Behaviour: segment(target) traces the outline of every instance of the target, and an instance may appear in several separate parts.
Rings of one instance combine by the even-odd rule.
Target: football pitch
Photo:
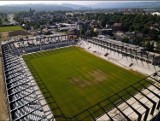
[[[6,26],[4,27],[0,27],[0,32],[6,32],[19,30],[24,30],[19,26]]]
[[[60,109],[66,117],[72,117],[80,112],[114,94],[138,81],[144,77],[144,76],[136,72],[124,69],[105,60],[95,56],[78,47],[73,46],[59,49],[46,51],[25,55],[23,57],[34,78],[38,83],[40,79],[41,80],[53,98]],[[52,113],[56,115],[56,111]]]

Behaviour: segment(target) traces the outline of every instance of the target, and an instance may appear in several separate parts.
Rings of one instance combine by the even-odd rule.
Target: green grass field
[[[0,27],[0,32],[7,32],[12,31],[21,30],[23,29],[19,26],[8,26],[4,27]]]
[[[143,78],[144,76],[135,72],[124,69],[111,63],[107,61],[97,57],[77,47],[69,47],[67,48],[59,49],[55,50],[40,52],[23,56],[24,59],[31,71],[34,78],[38,73],[38,75],[45,85],[66,117],[71,117],[93,105],[102,100],[114,94],[136,82]],[[37,71],[35,74],[33,70]]]

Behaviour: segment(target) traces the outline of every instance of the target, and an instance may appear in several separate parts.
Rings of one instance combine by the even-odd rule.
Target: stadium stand
[[[34,38],[30,39],[31,38],[26,38],[18,40],[14,40],[6,42],[2,46],[2,51],[3,55],[2,56],[3,68],[5,83],[7,99],[8,103],[8,107],[10,114],[10,119],[13,120],[35,120],[50,119],[54,119],[54,117],[46,102],[44,102],[44,98],[42,94],[41,94],[37,85],[33,79],[23,60],[20,56],[20,55],[33,52],[49,49],[59,47],[66,46],[72,44],[74,44],[74,41],[67,41],[65,37],[67,36],[59,36],[61,37],[35,38],[38,40],[34,40]],[[60,42],[59,38],[62,37],[62,38]]]
[[[39,51],[69,46],[77,44],[81,46],[86,44],[77,40],[72,40],[68,39],[67,35],[60,35],[58,36],[49,36],[41,37],[43,36],[28,38],[28,37],[17,40],[10,40],[2,43],[2,55],[3,69],[6,91],[8,108],[10,115],[10,119],[15,121],[20,120],[50,120],[55,118],[54,115],[45,100],[37,84],[33,78],[24,61],[21,56],[21,55]],[[159,89],[160,81],[160,73],[159,71],[145,78],[146,79],[141,80],[120,92],[110,97],[109,97],[93,106],[69,119],[72,120],[83,120],[88,117],[92,117],[92,120],[136,120],[140,121],[141,120],[151,120],[157,115],[160,110],[160,87]],[[102,46],[108,47],[106,42],[95,39],[90,39],[86,41]],[[158,64],[150,58],[146,58],[136,55],[138,57],[146,61],[150,61],[152,64]],[[135,96],[130,90],[132,88],[138,92]],[[107,111],[106,106],[112,104],[114,107],[108,110]],[[81,117],[81,113],[82,114],[86,113],[86,117]],[[109,48],[113,50],[117,47],[113,46]],[[146,85],[142,82],[148,82],[148,85]],[[96,112],[97,117],[92,116]],[[153,80],[153,82],[147,81],[149,79]],[[131,98],[125,97],[129,94]],[[116,51],[119,51],[118,45]],[[127,50],[124,52],[129,54]],[[152,56],[153,60],[153,56],[152,54],[148,57]],[[100,113],[104,115],[100,115]],[[123,52],[124,50],[120,51]]]
[[[159,65],[160,63],[160,55],[158,54],[153,53],[151,52],[145,51],[145,49],[141,47],[130,44],[124,43],[120,41],[116,41],[111,39],[107,39],[91,38],[84,38],[86,42],[92,43],[101,47],[106,48],[111,50],[122,54],[126,56],[133,57],[131,58],[136,58],[143,61],[150,63],[154,65]]]

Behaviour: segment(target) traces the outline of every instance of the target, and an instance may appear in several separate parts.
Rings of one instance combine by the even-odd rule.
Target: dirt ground
[[[89,79],[87,81],[85,78],[78,76],[80,77],[75,77],[71,78],[69,82],[72,84],[82,88],[86,87],[91,86],[94,84],[97,84],[107,79],[106,75],[103,71],[99,70],[95,70],[91,72],[90,72],[84,76]]]
[[[6,102],[5,90],[3,77],[2,74],[2,69],[1,56],[0,58],[0,121],[4,121],[9,120],[8,115],[7,107]]]

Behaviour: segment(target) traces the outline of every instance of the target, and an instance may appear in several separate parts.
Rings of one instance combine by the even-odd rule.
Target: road
[[[11,23],[9,24],[14,24],[15,25],[17,23],[14,19],[15,15],[13,14],[9,14],[7,15],[8,21]]]

